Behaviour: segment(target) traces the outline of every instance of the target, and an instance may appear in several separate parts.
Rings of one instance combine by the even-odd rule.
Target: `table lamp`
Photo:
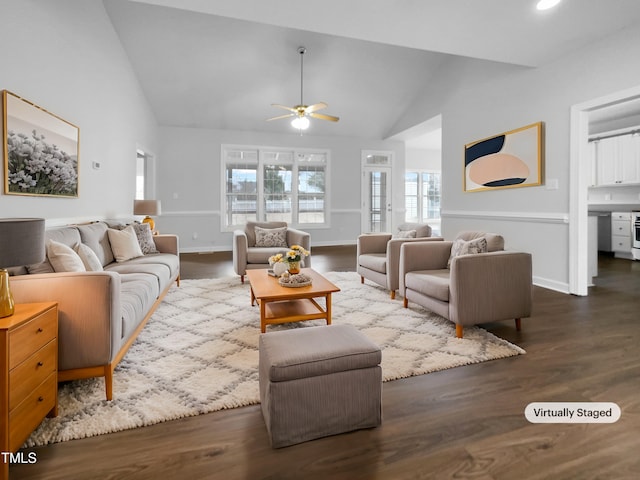
[[[161,214],[161,202],[158,200],[134,200],[134,215],[147,215],[142,221],[144,223],[148,223],[152,232],[155,230],[155,223],[151,216],[152,215],[156,216]]]
[[[41,262],[45,257],[45,220],[37,218],[1,218],[0,223],[0,318],[11,316],[14,312],[14,301],[9,286],[9,272],[5,268],[16,266],[23,266]]]

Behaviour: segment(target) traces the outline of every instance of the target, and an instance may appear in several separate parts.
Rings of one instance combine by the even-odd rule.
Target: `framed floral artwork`
[[[2,118],[4,169],[4,193],[18,195],[38,195],[62,197],[78,197],[79,128],[29,101],[3,89],[2,94]]]
[[[542,184],[543,138],[543,122],[533,124],[465,145],[464,160],[464,191],[468,192],[532,186],[538,186]]]

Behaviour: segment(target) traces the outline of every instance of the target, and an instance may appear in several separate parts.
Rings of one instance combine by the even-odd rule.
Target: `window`
[[[136,185],[135,200],[141,200],[145,199],[146,173],[146,157],[145,153],[141,150],[137,150],[136,165]]]
[[[223,228],[227,230],[243,226],[248,221],[284,221],[291,225],[325,225],[327,221],[326,182],[329,153],[325,151],[307,151],[280,149],[223,146],[223,161],[225,176],[224,220]]]
[[[440,218],[441,180],[441,172],[405,172],[405,221],[410,222],[426,222],[426,221]]]

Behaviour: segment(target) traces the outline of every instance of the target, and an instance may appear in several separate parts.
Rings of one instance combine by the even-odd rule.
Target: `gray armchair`
[[[400,257],[400,291],[404,298],[405,308],[412,301],[445,318],[456,324],[456,336],[462,339],[464,326],[511,319],[515,319],[516,329],[521,330],[521,319],[531,315],[532,303],[532,260],[530,254],[503,250],[504,240],[498,235],[475,232],[464,232],[461,236],[464,240],[485,236],[489,252],[462,255],[452,258],[447,268],[454,241],[407,243],[402,246]]]
[[[399,235],[403,238],[394,238],[392,234],[364,234],[359,236],[357,240],[357,272],[361,277],[362,284],[365,278],[384,287],[390,291],[390,295],[393,300],[399,287],[399,269],[400,249],[402,245],[407,242],[442,241],[441,237],[431,237],[432,229],[428,224],[405,223],[398,227]]]
[[[292,245],[299,245],[310,251],[310,234],[297,229],[289,228],[286,222],[247,222],[244,230],[236,230],[233,234],[233,260],[234,270],[240,277],[243,284],[244,278],[247,269],[269,268],[269,257],[273,255],[287,251]],[[266,244],[271,246],[260,246],[260,242],[256,235],[256,227],[269,230],[280,229],[284,229],[284,237],[279,245],[276,246],[274,242],[267,242]],[[304,258],[304,267],[311,267],[311,256]]]

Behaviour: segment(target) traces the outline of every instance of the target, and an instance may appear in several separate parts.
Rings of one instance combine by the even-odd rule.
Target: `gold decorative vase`
[[[289,262],[289,267],[288,269],[290,274],[296,274],[300,273],[300,262]]]
[[[15,310],[14,305],[14,301],[11,292],[9,288],[9,272],[5,269],[0,269],[0,318],[7,317],[13,315]]]

